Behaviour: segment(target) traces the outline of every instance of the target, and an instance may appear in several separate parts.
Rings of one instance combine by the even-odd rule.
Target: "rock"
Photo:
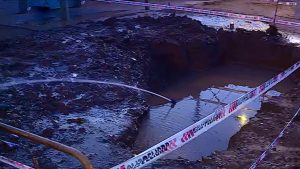
[[[277,27],[274,25],[270,25],[270,26],[266,31],[266,33],[270,35],[271,36],[276,36],[281,34],[279,33]]]
[[[50,128],[46,128],[48,129],[43,130],[42,134],[40,135],[47,138],[51,138],[52,137],[54,133],[54,129]]]
[[[82,124],[86,121],[85,120],[84,118],[77,118],[73,119],[69,119],[68,118],[67,123],[72,124],[70,123]]]
[[[212,158],[208,156],[206,157],[202,157],[202,161],[212,160]]]
[[[40,164],[40,168],[45,169],[49,169],[58,168],[56,164],[52,162],[52,160],[46,157],[41,158],[39,160]]]

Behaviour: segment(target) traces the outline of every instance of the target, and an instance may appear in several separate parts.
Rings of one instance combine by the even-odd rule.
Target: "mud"
[[[112,18],[102,22],[86,22],[73,26],[38,32],[26,37],[15,40],[0,41],[0,83],[13,81],[54,78],[79,78],[120,82],[160,92],[175,84],[184,76],[197,73],[201,71],[212,71],[218,66],[240,63],[246,66],[266,67],[277,72],[286,68],[299,59],[299,50],[296,44],[288,44],[286,39],[279,35],[272,36],[265,32],[249,31],[238,29],[233,32],[208,27],[187,17],[168,16],[156,18],[147,17],[116,19]],[[52,139],[76,148],[88,155],[95,168],[109,168],[133,156],[134,152],[132,147],[138,134],[138,130],[144,117],[148,114],[148,106],[145,102],[149,100],[149,95],[117,87],[110,86],[106,87],[93,84],[52,83],[25,85],[11,87],[0,91],[0,121]],[[1,138],[20,144],[19,148],[13,151],[4,151],[0,154],[30,165],[32,156],[39,157],[41,168],[79,168],[80,164],[70,157],[36,144],[1,133]],[[161,161],[154,163],[152,167],[160,168],[173,166],[199,168],[199,164],[181,159],[178,161]],[[209,167],[216,164],[208,163]]]
[[[271,98],[271,103],[267,103],[263,104],[262,108],[258,113],[255,118],[251,119],[249,124],[242,128],[240,132],[235,135],[231,138],[228,150],[221,152],[216,152],[215,154],[203,159],[203,164],[214,164],[219,168],[248,168],[255,160],[278,135],[297,110],[300,102],[299,97],[299,81],[297,87],[293,88],[287,94],[280,96]],[[295,120],[283,138],[279,140],[279,144],[268,154],[263,162],[259,164],[258,168],[297,168],[300,166],[299,151],[300,144],[296,138],[299,138],[299,121]]]

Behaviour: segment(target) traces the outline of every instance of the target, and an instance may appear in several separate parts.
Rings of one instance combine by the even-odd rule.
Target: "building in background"
[[[85,2],[86,1],[80,0],[18,0],[19,2],[19,13],[25,13],[33,7],[37,7],[53,9],[63,8],[74,7],[81,7],[79,6]]]

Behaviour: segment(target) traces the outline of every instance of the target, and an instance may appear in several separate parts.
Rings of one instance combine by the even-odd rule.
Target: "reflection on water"
[[[195,98],[191,96],[178,101],[174,108],[170,109],[170,104],[165,104],[152,107],[148,116],[144,120],[141,127],[134,147],[136,152],[137,153],[141,152],[147,148],[156,144],[210,114],[217,109],[233,101],[247,92],[251,90],[251,88],[242,86],[230,85],[223,87],[213,87],[200,92],[199,96]],[[254,117],[258,110],[260,110],[263,98],[258,98],[246,106],[246,107],[229,117],[221,123],[212,128],[181,148],[176,150],[165,157],[167,159],[176,159],[180,157],[191,160],[199,160],[201,157],[206,156],[217,150],[226,150],[231,137],[241,129],[241,127],[248,123],[250,118]],[[278,92],[268,92],[268,96],[278,95]]]
[[[248,123],[249,119],[247,115],[248,114],[242,114],[238,116],[237,117],[237,118],[241,126],[243,126]]]

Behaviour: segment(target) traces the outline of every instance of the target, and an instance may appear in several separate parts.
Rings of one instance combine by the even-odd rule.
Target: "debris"
[[[41,135],[44,137],[51,138],[53,136],[54,130],[55,129],[50,128],[46,128],[48,129],[43,130]]]
[[[72,72],[72,77],[77,77],[78,75],[79,74],[73,73]]]
[[[71,124],[72,123],[82,124],[86,121],[85,120],[84,118],[77,118],[73,119],[69,119],[68,118],[67,123]]]

